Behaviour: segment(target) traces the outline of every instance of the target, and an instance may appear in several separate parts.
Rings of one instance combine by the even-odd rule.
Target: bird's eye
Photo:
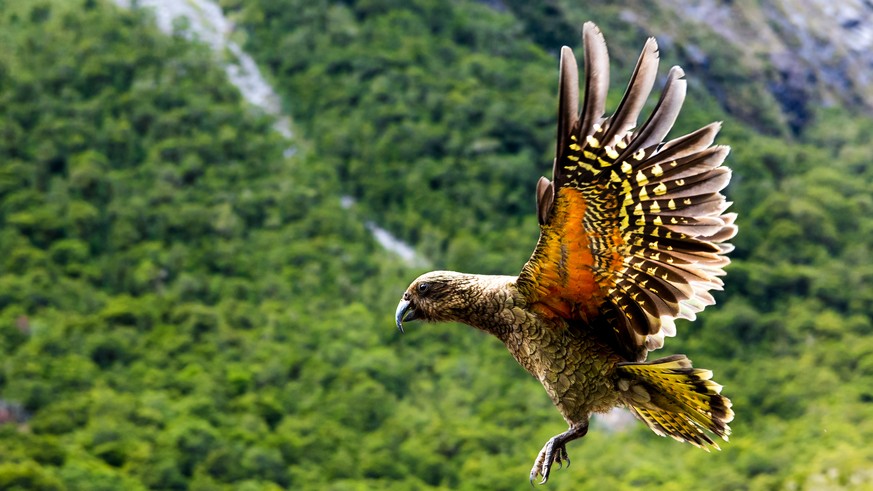
[[[430,283],[423,282],[418,285],[418,289],[419,293],[424,293],[428,291],[430,287]]]

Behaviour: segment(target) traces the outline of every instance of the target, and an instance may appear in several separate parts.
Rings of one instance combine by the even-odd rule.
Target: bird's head
[[[395,317],[397,327],[403,333],[403,321],[421,320],[434,322],[462,320],[458,315],[468,304],[469,287],[473,281],[473,276],[447,271],[435,271],[422,275],[412,282],[404,293],[400,302],[397,307]]]

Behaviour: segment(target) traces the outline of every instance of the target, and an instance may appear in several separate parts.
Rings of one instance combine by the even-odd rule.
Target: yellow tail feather
[[[631,410],[657,434],[686,442],[707,450],[719,447],[705,430],[709,431],[727,441],[730,434],[729,423],[734,417],[730,400],[720,394],[723,387],[711,380],[712,371],[693,368],[689,359],[683,355],[675,355],[645,363],[623,363],[619,365],[619,388],[622,392],[624,401]]]

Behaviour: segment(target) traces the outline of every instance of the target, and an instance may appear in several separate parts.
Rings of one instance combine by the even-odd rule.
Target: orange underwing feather
[[[577,65],[570,47],[561,49],[557,147],[551,182],[543,177],[537,185],[537,212],[541,228],[540,241],[518,279],[519,288],[542,313],[594,326],[613,338],[628,359],[644,360],[647,350],[661,348],[664,336],[675,335],[674,318],[694,319],[695,314],[714,301],[708,290],[722,288],[720,277],[729,261],[724,255],[733,248],[725,242],[735,235],[734,214],[724,212],[730,204],[720,192],[730,180],[730,170],[721,166],[729,151],[725,146],[711,146],[720,127],[718,122],[663,143],[678,116],[687,91],[683,71],[676,66],[670,70],[664,90],[648,119],[637,129],[638,116],[651,92],[658,66],[658,47],[653,37],[647,41],[615,114],[604,118],[609,76],[608,52],[601,32],[589,22],[583,28],[585,94],[580,107]]]
[[[591,266],[594,262],[588,234],[583,225],[583,220],[586,210],[584,199],[579,191],[571,188],[563,189],[551,212],[551,225],[546,225],[546,232],[541,235],[541,242],[537,249],[537,260],[531,264],[532,273],[539,278],[537,296],[542,299],[542,305],[550,313],[567,318],[593,319],[599,312],[595,302],[577,302],[581,298],[591,299],[600,293]],[[547,230],[551,226],[558,227],[555,231]]]

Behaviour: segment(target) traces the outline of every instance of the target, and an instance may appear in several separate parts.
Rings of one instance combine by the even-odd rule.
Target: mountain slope
[[[740,62],[743,54],[699,26],[685,31],[687,38],[671,38],[655,27],[645,29],[621,7],[595,4],[573,10],[563,2],[545,4],[546,14],[512,17],[516,2],[480,3],[411,2],[402,6],[387,2],[337,2],[308,7],[294,0],[281,3],[250,1],[227,6],[248,38],[247,45],[275,77],[280,91],[320,155],[339,166],[349,193],[358,197],[368,214],[419,245],[442,268],[515,274],[513,265],[533,247],[518,231],[533,230],[531,174],[544,174],[551,158],[555,81],[543,82],[539,74],[555,74],[556,60],[527,54],[542,52],[543,36],[526,40],[517,33],[554,32],[555,25],[578,25],[591,18],[603,26],[615,64],[628,73],[647,34],[659,35],[664,63],[685,63],[691,92],[677,131],[725,119],[720,142],[734,146],[730,162],[735,177],[729,193],[740,216],[738,246],[720,303],[694,324],[684,325],[667,349],[687,352],[728,374],[727,390],[737,401],[739,420],[733,446],[711,461],[671,448],[690,462],[699,462],[702,470],[672,479],[702,479],[709,465],[723,480],[723,488],[788,486],[811,487],[834,479],[850,487],[865,486],[869,470],[857,452],[836,468],[830,458],[872,430],[868,424],[844,425],[835,417],[822,421],[821,414],[865,415],[870,411],[868,352],[871,347],[870,274],[869,196],[873,175],[868,162],[870,118],[844,108],[811,106],[803,125],[792,126],[764,77]],[[537,136],[512,147],[516,127],[493,123],[524,114]],[[451,154],[440,147],[461,132],[470,143]],[[506,203],[520,191],[527,193],[528,205],[515,208]],[[696,26],[694,18],[678,17],[666,28]],[[800,443],[803,428],[817,428],[814,439]],[[456,97],[455,83],[465,95],[481,94],[490,104],[468,97]],[[442,197],[452,197],[451,215],[443,215]],[[439,63],[424,56],[425,46],[433,46]],[[650,478],[651,487],[668,486],[669,479]],[[445,114],[461,115],[443,130]],[[523,58],[525,71],[505,69]],[[489,148],[477,143],[490,137],[500,142]],[[468,191],[472,183],[485,188],[485,194]],[[706,63],[692,63],[695,54],[705,56]],[[453,86],[438,85],[450,73]],[[507,259],[490,262],[495,250]],[[359,139],[361,129],[377,136]],[[625,83],[619,75],[613,84],[618,89]],[[493,172],[513,171],[497,180]],[[529,159],[515,165],[515,154]],[[507,93],[524,94],[519,101]],[[771,68],[764,60],[762,75]]]
[[[540,442],[564,426],[542,390],[507,354],[500,343],[462,326],[419,326],[400,336],[392,326],[391,312],[412,271],[377,246],[364,223],[371,219],[416,244],[438,267],[516,274],[536,240],[533,183],[551,164],[557,65],[543,38],[529,34],[550,17],[519,16],[474,2],[308,1],[222,1],[239,28],[235,34],[274,80],[300,130],[299,155],[283,158],[285,142],[271,131],[272,120],[245,105],[205,47],[159,33],[146,15],[118,10],[110,2],[6,1],[0,17],[0,105],[0,418],[0,489],[518,489],[527,485],[527,468]],[[683,323],[666,349],[690,353],[696,363],[715,368],[738,412],[731,443],[713,455],[654,436],[639,424],[613,433],[601,425],[569,450],[574,465],[552,476],[551,489],[863,489],[871,483],[873,400],[871,253],[871,121],[839,108],[818,110],[797,136],[765,136],[742,122],[691,66],[687,76],[692,86],[681,129],[724,118],[721,143],[731,144],[735,179],[728,192],[741,216],[738,247],[719,302],[695,323]],[[625,76],[647,34],[607,6],[558,11],[560,25],[573,26],[583,17],[601,22],[617,66]],[[732,54],[713,43],[705,52],[728,74]],[[662,39],[662,56],[670,63],[681,48]],[[736,90],[765,90],[748,78]],[[772,134],[790,134],[775,115]],[[344,194],[357,200],[348,210],[339,205]],[[740,98],[746,114],[757,109]]]

